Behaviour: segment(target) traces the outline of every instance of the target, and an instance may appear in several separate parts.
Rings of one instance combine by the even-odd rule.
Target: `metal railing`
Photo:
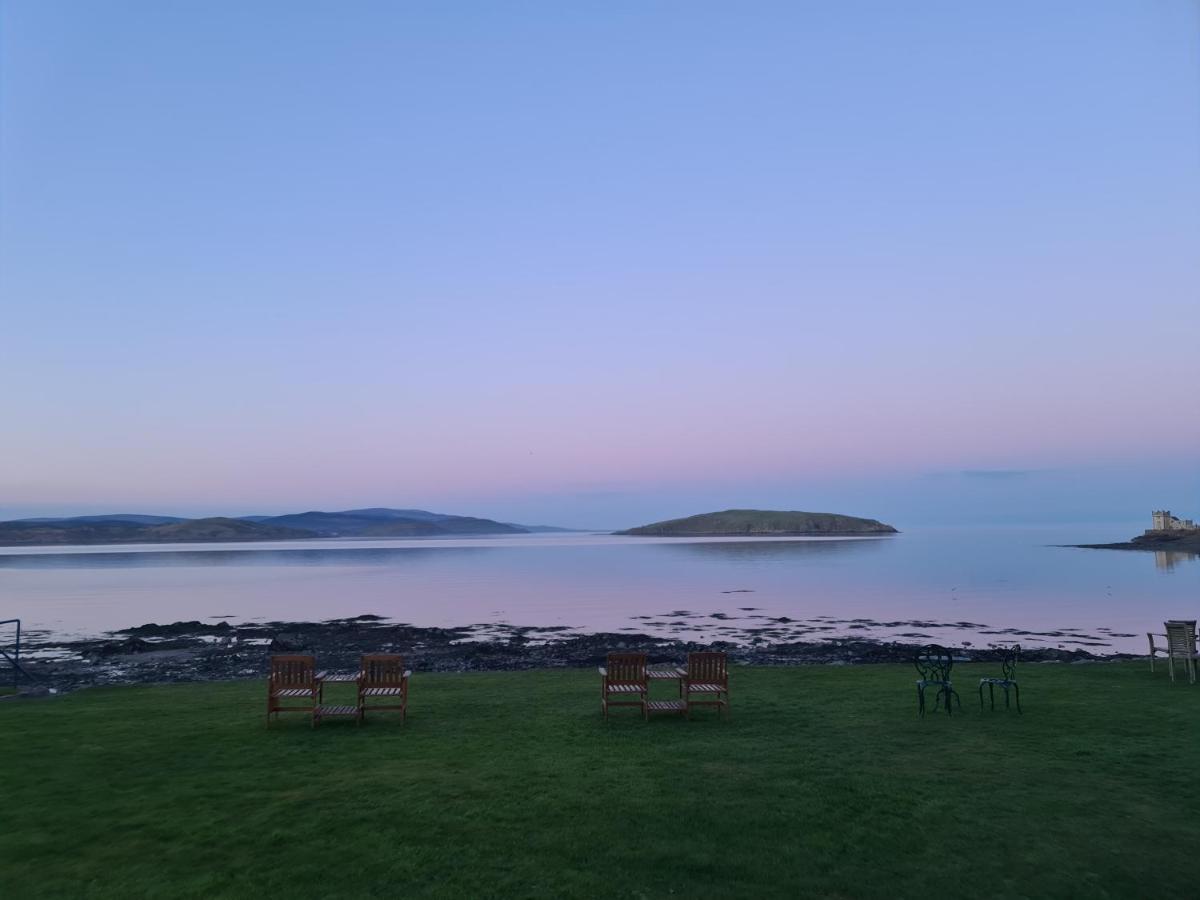
[[[20,662],[21,619],[11,619],[7,620],[0,620],[0,627],[15,624],[16,632],[12,655],[0,647],[0,656],[12,667],[12,683],[15,690],[18,686],[21,675],[30,680],[35,680],[33,675],[23,668]]]

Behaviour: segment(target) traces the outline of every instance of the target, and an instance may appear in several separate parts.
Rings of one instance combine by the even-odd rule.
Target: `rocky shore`
[[[1126,542],[1094,544],[1068,545],[1076,548],[1089,549],[1141,550],[1146,551],[1173,552],[1183,554],[1200,555],[1200,530],[1182,530],[1174,532],[1150,532],[1136,537]]]
[[[270,653],[314,653],[322,670],[347,673],[356,670],[361,653],[399,652],[407,655],[415,672],[440,672],[598,666],[610,650],[646,651],[651,662],[681,661],[688,652],[711,649],[727,651],[736,663],[750,665],[908,663],[921,643],[828,637],[811,640],[773,639],[760,633],[741,635],[738,640],[704,642],[636,633],[578,633],[563,627],[529,627],[488,624],[448,628],[426,628],[388,622],[373,615],[322,622],[278,622],[251,624],[185,622],[148,624],[115,632],[99,640],[33,640],[21,662],[35,680],[22,687],[27,692],[67,691],[95,685],[200,681],[264,677]],[[1125,654],[1097,655],[1082,649],[1030,647],[1022,654],[1028,662],[1075,662],[1132,658]],[[994,651],[965,645],[952,648],[959,659],[988,659]],[[1005,635],[1004,641],[1021,640],[1022,631]]]

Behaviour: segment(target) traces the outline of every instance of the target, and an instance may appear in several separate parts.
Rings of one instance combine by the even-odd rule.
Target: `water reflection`
[[[982,529],[938,530],[877,539],[667,539],[580,535],[376,544],[341,542],[180,547],[0,549],[0,611],[57,634],[95,634],[132,625],[230,615],[237,621],[323,620],[372,613],[423,626],[460,626],[467,622],[570,626],[608,632],[629,628],[676,636],[682,626],[702,634],[734,637],[752,627],[777,631],[753,633],[765,640],[809,634],[986,643],[1002,638],[1061,643],[1099,636],[1119,650],[1143,651],[1133,636],[1168,618],[1190,617],[1200,585],[1199,553],[1174,549],[1157,554],[1153,563],[1141,552],[1073,550],[1047,544],[1080,540],[1075,528],[1064,530]],[[955,624],[984,622],[987,628]]]
[[[95,568],[113,569],[155,567],[299,566],[356,565],[391,565],[401,562],[416,562],[436,555],[493,552],[500,548],[482,545],[473,547],[403,548],[298,548],[259,550],[231,550],[68,553],[45,553],[22,555],[0,555],[0,568],[45,569]]]
[[[1177,566],[1187,562],[1193,561],[1198,558],[1200,554],[1187,552],[1175,551],[1154,551],[1156,569],[1166,572],[1172,572]]]
[[[747,540],[743,542],[655,544],[654,548],[723,561],[770,561],[806,557],[810,558],[855,553],[867,553],[878,552],[891,538],[875,539],[766,541]]]

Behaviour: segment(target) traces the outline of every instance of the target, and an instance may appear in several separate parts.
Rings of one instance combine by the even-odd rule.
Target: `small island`
[[[898,533],[894,527],[875,520],[837,514],[796,511],[733,509],[659,522],[615,532],[619,535],[680,537],[709,536],[854,536],[892,534]]]
[[[1087,549],[1103,549],[1169,551],[1191,554],[1200,554],[1200,529],[1193,520],[1180,518],[1172,515],[1169,510],[1154,510],[1152,514],[1152,527],[1129,541],[1116,543],[1071,545],[1075,547]]]

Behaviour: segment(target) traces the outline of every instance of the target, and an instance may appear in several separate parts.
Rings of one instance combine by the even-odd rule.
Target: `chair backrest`
[[[270,681],[278,687],[301,688],[309,688],[313,686],[315,679],[315,658],[311,655],[273,655],[270,659]]]
[[[692,652],[687,655],[687,677],[690,682],[724,684],[727,679],[727,655],[723,652],[708,651],[710,652]]]
[[[1015,680],[1016,669],[1020,654],[1021,648],[1019,644],[1014,644],[1009,647],[1000,649],[1001,657],[1002,677],[1010,681]]]
[[[930,645],[921,649],[914,659],[914,665],[921,676],[922,680],[931,681],[945,681],[949,680],[953,662],[951,654],[944,648],[938,645]]]
[[[381,687],[398,686],[402,685],[405,668],[405,660],[403,655],[397,654],[364,654],[361,659],[361,670],[364,683],[373,686]]]
[[[647,679],[645,653],[608,653],[606,663],[607,678],[609,682],[622,683],[645,683]]]
[[[1172,654],[1187,654],[1194,653],[1196,648],[1196,632],[1197,624],[1196,620],[1172,620],[1164,623],[1167,636],[1168,652]]]

